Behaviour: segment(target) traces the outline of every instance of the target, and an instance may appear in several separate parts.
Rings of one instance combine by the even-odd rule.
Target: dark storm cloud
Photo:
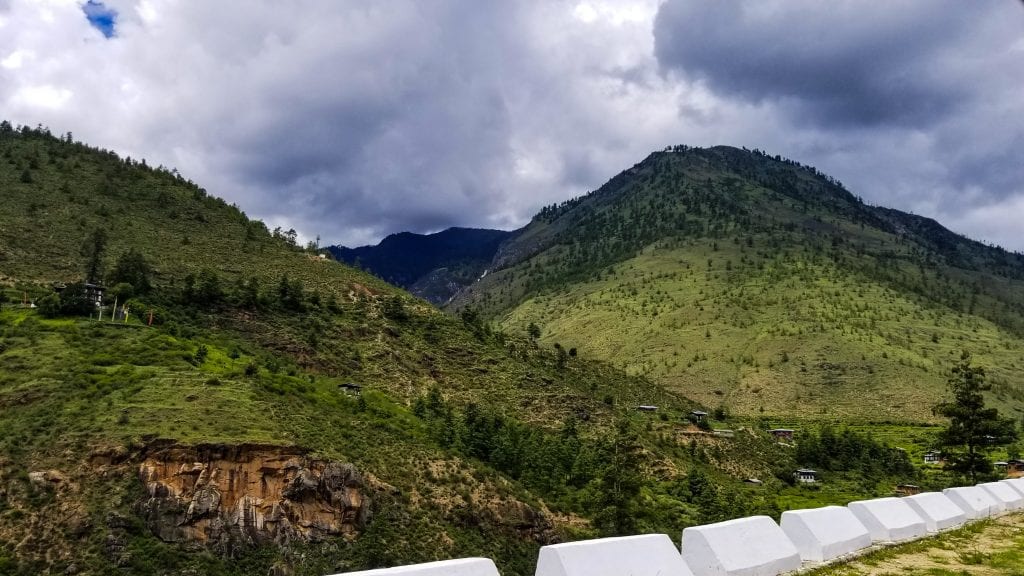
[[[106,39],[82,15],[83,0],[0,0],[0,112],[16,123],[48,126],[99,146],[173,168],[273,227],[295,228],[301,237],[351,245],[372,242],[399,230],[430,232],[452,225],[513,228],[525,223],[539,207],[595,189],[623,169],[669,144],[756,146],[819,167],[869,201],[932,216],[963,233],[1022,249],[1018,228],[1024,217],[1024,166],[1016,156],[1024,129],[1024,34],[1024,8],[1011,0],[896,0],[889,2],[798,0],[583,0],[488,3],[469,0],[389,0],[355,3],[322,0],[183,2],[175,0],[102,0],[117,16],[117,33]]]
[[[334,41],[325,35],[338,33],[330,28],[280,31],[283,41],[259,52],[248,58],[229,46],[220,49],[241,59],[240,67],[255,69],[234,86],[221,87],[241,103],[237,115],[216,118],[207,132],[223,141],[215,162],[226,170],[229,180],[266,194],[252,194],[247,203],[257,215],[287,215],[279,219],[338,241],[368,241],[399,230],[434,230],[454,225],[482,225],[504,199],[494,191],[509,156],[510,123],[504,101],[504,74],[515,73],[523,58],[520,47],[511,37],[517,11],[498,7],[477,10],[472,3],[424,4],[402,3],[401,16],[392,18],[388,9],[359,15],[346,10],[331,11],[339,30],[358,22],[366,28],[354,42]]]
[[[943,62],[947,50],[969,34],[984,13],[975,3],[956,0],[869,4],[861,2],[829,1],[768,2],[668,0],[661,8],[655,21],[656,55],[662,68],[704,81],[718,94],[756,102],[769,101],[779,104],[798,122],[823,126],[854,127],[878,125],[926,126],[961,109],[973,95]]]
[[[932,216],[956,230],[1019,250],[1024,245],[1012,222],[1024,217],[1024,165],[1018,160],[1024,126],[1024,77],[1016,73],[1024,59],[1024,12],[1019,3],[1002,0],[905,0],[875,4],[848,0],[720,1],[667,0],[660,8],[654,22],[655,54],[664,75],[705,86],[712,98],[756,110],[758,120],[772,127],[770,134],[753,130],[744,145],[776,150],[835,175],[868,201]]]

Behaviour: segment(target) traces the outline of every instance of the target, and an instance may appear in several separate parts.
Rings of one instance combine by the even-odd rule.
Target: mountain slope
[[[683,420],[698,405],[649,381],[557,348],[493,330],[473,312],[454,318],[361,271],[301,250],[288,232],[271,231],[176,174],[36,130],[0,125],[0,386],[0,574],[126,573],[321,574],[460,556],[490,555],[508,575],[531,574],[538,546],[560,539],[599,534],[679,530],[700,521],[778,510],[777,499],[808,499],[785,481],[796,462],[764,432],[721,414],[715,425],[748,426],[733,442],[696,429]],[[71,295],[93,260],[110,289],[102,322],[94,310],[50,316],[56,281]],[[814,498],[834,502],[886,492],[897,478],[875,474],[869,483],[851,473]],[[148,284],[123,271],[140,257],[151,266]],[[128,318],[111,322],[113,296],[129,307]],[[766,479],[756,491],[741,482],[752,475]],[[658,404],[657,414],[637,412],[637,404]],[[702,492],[690,488],[690,476],[705,479]],[[632,491],[605,491],[609,483],[633,486]],[[914,471],[902,468],[897,481],[913,478]]]
[[[450,228],[441,232],[425,235],[405,232],[388,236],[377,245],[352,248],[333,246],[327,249],[339,260],[366,270],[385,280],[435,304],[444,304],[460,289],[476,280],[486,269],[501,243],[508,239],[513,233],[498,230]]]
[[[1024,398],[1024,366],[1019,359],[1024,329],[1024,257],[962,238],[928,219],[864,204],[831,178],[789,160],[727,147],[704,149],[679,146],[650,156],[589,195],[547,208],[499,250],[488,275],[456,296],[452,309],[476,308],[512,332],[523,332],[530,322],[542,326],[544,340],[578,348],[583,355],[606,359],[632,373],[646,375],[680,393],[745,414],[794,414],[882,419],[931,419],[930,408],[944,391],[945,371],[963,348],[971,350],[992,375],[995,402],[1019,412]]]
[[[538,422],[537,435],[579,415],[587,415],[595,429],[607,427],[616,411],[601,396],[654,395],[656,387],[603,366],[580,363],[558,367],[553,353],[525,346],[520,351],[476,325],[449,317],[369,275],[295,248],[287,233],[273,232],[173,173],[32,130],[0,129],[0,290],[5,304],[0,319],[0,573],[63,573],[69,566],[99,574],[116,565],[131,573],[266,573],[272,563],[282,563],[304,575],[460,555],[487,554],[502,558],[512,573],[526,573],[538,546],[557,534],[549,509],[525,486],[438,439],[430,423],[412,413],[413,402],[438,389],[460,427],[465,404],[478,401],[497,414],[521,414],[520,422]],[[176,462],[217,461],[223,473],[271,474],[275,463],[307,454],[309,475],[351,464],[358,473],[344,484],[354,510],[337,510],[338,518],[367,518],[365,525],[348,519],[308,544],[294,534],[225,533],[207,540],[213,550],[245,561],[187,552],[196,548],[175,526],[203,525],[204,519],[174,516],[191,504],[145,496],[145,485],[177,486]],[[152,291],[131,298],[128,323],[98,322],[75,316],[49,319],[19,305],[23,299],[43,301],[53,282],[71,283],[82,278],[87,258],[81,251],[99,229],[107,236],[100,266],[110,275],[123,253],[136,249],[152,267]],[[226,491],[222,503],[206,512],[213,518],[232,516]],[[294,542],[268,548],[238,546],[246,540]],[[281,502],[308,497],[279,487]],[[151,462],[154,472],[141,485],[136,474]],[[344,392],[348,382],[363,387],[359,398]],[[321,520],[299,516],[292,525]],[[70,517],[79,528],[65,529]],[[479,518],[471,529],[465,518]]]

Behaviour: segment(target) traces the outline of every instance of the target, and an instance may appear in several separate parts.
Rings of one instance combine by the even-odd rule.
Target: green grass
[[[1017,576],[1021,574],[1024,560],[1024,530],[1019,525],[1020,513],[999,519],[978,521],[962,528],[924,539],[871,552],[850,562],[821,568],[805,572],[810,576],[840,576],[869,574],[899,574],[929,576],[960,576],[966,574],[975,574]]]
[[[1020,360],[1021,339],[982,318],[924,306],[881,285],[866,282],[827,265],[808,266],[782,260],[760,267],[726,271],[723,263],[743,256],[697,243],[681,249],[652,249],[616,267],[601,280],[572,285],[571,289],[529,299],[504,316],[501,323],[508,331],[523,333],[531,321],[543,327],[542,341],[576,348],[585,356],[606,359],[631,374],[643,375],[710,406],[724,405],[741,414],[794,415],[817,418],[932,419],[931,408],[945,392],[945,373],[963,349],[971,350],[997,388],[991,398],[999,408],[1020,414],[1024,373]],[[711,258],[712,268],[694,266]]]

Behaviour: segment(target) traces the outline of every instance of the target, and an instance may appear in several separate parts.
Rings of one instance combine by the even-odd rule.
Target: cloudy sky
[[[294,227],[303,237],[358,246],[399,230],[430,232],[454,225],[511,229],[524,224],[539,207],[587,192],[655,150],[673,144],[747,146],[809,163],[838,178],[867,201],[934,217],[957,232],[1022,251],[1024,248],[1024,4],[1017,0],[662,0],[547,0],[508,2],[408,0],[339,1],[177,0],[0,0],[0,116],[19,124],[45,124],[55,132],[173,168],[272,226]]]

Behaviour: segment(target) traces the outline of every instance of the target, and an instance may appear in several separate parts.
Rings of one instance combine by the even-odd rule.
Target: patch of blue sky
[[[89,0],[81,7],[89,23],[101,32],[107,38],[112,38],[115,34],[117,13],[114,9],[106,7],[101,1],[93,0]]]

